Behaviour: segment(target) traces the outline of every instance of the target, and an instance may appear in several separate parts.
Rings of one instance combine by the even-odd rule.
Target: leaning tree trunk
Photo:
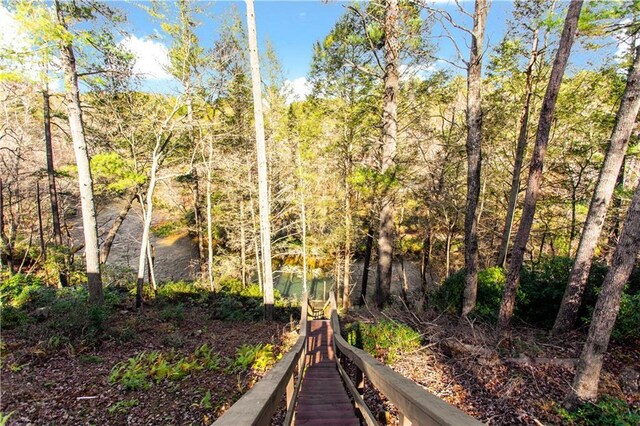
[[[541,109],[536,136],[536,140],[530,165],[528,181],[521,221],[515,239],[499,313],[498,328],[505,331],[508,327],[514,311],[516,293],[521,269],[534,217],[537,199],[539,195],[542,178],[543,167],[554,111],[564,73],[571,49],[574,41],[583,0],[571,0],[567,14],[557,53],[553,64],[549,81]]]
[[[107,261],[111,248],[119,230],[122,224],[123,223],[132,207],[133,203],[138,196],[137,192],[136,190],[127,200],[125,204],[121,209],[119,213],[106,236],[101,246],[100,251],[100,261],[103,265]]]
[[[380,172],[382,174],[394,173],[397,131],[397,97],[399,90],[398,57],[398,21],[399,9],[397,0],[385,0],[384,30],[385,34],[384,53],[385,66],[382,123],[382,154]],[[395,235],[394,214],[394,202],[390,187],[386,188],[381,200],[378,246],[376,300],[378,307],[383,307],[387,302],[390,295],[392,276],[393,251]]]
[[[138,268],[135,305],[138,310],[142,307],[143,297],[143,290],[145,267],[148,261],[148,253],[150,242],[150,230],[153,214],[153,196],[157,180],[157,173],[160,162],[160,157],[162,150],[159,140],[152,154],[152,163],[149,178],[149,182],[146,195],[146,201],[140,193],[139,197],[141,206],[143,206],[143,214],[144,218],[143,225],[143,232],[141,242]],[[168,142],[168,137],[165,143],[161,146],[165,146]]]
[[[82,118],[82,113],[75,58],[72,43],[66,38],[62,38],[60,42],[61,54],[61,59],[64,76],[69,125],[77,165],[84,237],[84,249],[89,292],[89,301],[93,304],[101,304],[104,298],[103,293],[99,254],[98,235],[94,200],[93,183],[87,145]],[[66,24],[63,13],[58,0],[54,0],[59,25],[66,29]]]
[[[476,0],[470,57],[468,65],[467,92],[467,132],[466,147],[468,168],[467,173],[467,188],[465,226],[465,284],[462,307],[462,315],[466,316],[475,308],[477,292],[478,260],[478,238],[477,234],[478,218],[478,205],[480,193],[481,168],[482,118],[481,91],[482,82],[481,77],[483,41],[487,12],[487,0]]]
[[[501,242],[497,265],[502,267],[505,265],[514,219],[517,200],[520,189],[522,166],[527,143],[529,118],[533,91],[533,69],[538,53],[538,30],[535,30],[533,34],[532,50],[526,71],[525,96],[525,100],[520,120],[520,127],[518,137],[510,192],[503,234]]]
[[[265,320],[269,321],[273,319],[274,300],[271,249],[270,206],[268,188],[268,176],[262,100],[256,28],[253,0],[246,0],[248,35],[252,82],[254,115],[256,136],[256,143],[258,170],[259,207],[261,240],[262,244],[263,274],[263,293]]]
[[[620,306],[620,301],[623,288],[628,279],[640,249],[640,185],[638,185],[628,211],[627,215],[613,259],[612,264],[604,280],[593,315],[587,339],[580,357],[572,387],[571,393],[567,399],[568,405],[575,406],[578,401],[595,400],[597,396],[598,384],[603,361],[603,356],[607,348]]]
[[[571,328],[576,321],[583,294],[590,270],[594,253],[604,224],[608,206],[611,200],[619,173],[626,153],[629,141],[640,106],[640,46],[635,51],[634,63],[629,73],[627,83],[617,115],[616,120],[605,159],[600,174],[580,240],[574,263],[560,308],[553,329],[553,333],[561,333]]]
[[[621,216],[622,200],[621,196],[615,196],[612,200],[613,214],[612,214],[610,234],[608,240],[607,247],[615,247],[621,230],[622,222]],[[620,190],[624,190],[626,161],[626,155],[622,161],[617,179],[614,187]]]

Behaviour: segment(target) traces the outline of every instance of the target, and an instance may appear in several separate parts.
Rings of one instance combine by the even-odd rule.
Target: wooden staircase
[[[400,426],[422,425],[463,426],[480,426],[479,422],[378,361],[362,350],[354,347],[342,338],[335,295],[331,292],[328,300],[322,307],[322,302],[315,303],[309,302],[305,293],[301,308],[300,335],[294,346],[262,379],[215,422],[215,426],[271,425],[274,414],[282,404],[282,397],[286,395],[286,415],[282,425],[310,425],[378,426],[378,423],[362,398],[365,375],[368,380],[366,386],[373,386],[397,408]],[[355,384],[347,374],[341,364],[348,359],[356,369]]]
[[[308,323],[307,340],[306,370],[298,398],[293,424],[302,426],[311,425],[330,425],[359,426],[360,422],[355,413],[354,406],[347,393],[338,371],[333,346],[333,331],[329,320],[313,320]]]

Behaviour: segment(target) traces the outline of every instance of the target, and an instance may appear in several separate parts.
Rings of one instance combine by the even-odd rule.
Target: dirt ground
[[[80,345],[60,344],[51,338],[37,341],[16,331],[2,331],[1,402],[0,409],[5,415],[12,412],[7,425],[169,425],[210,424],[260,378],[256,372],[230,373],[203,370],[196,372],[181,380],[155,383],[147,390],[126,391],[121,385],[109,383],[110,371],[114,365],[144,351],[175,351],[181,355],[189,355],[199,346],[205,343],[224,358],[233,358],[237,347],[243,344],[273,343],[275,353],[285,349],[287,326],[280,323],[247,322],[229,323],[208,319],[207,312],[199,306],[188,308],[182,321],[162,321],[155,310],[149,308],[141,315],[128,311],[122,312],[110,327],[114,333],[96,349]],[[208,390],[210,394],[210,401],[203,401]]]
[[[391,367],[441,398],[481,421],[491,425],[558,425],[567,423],[558,415],[563,400],[569,391],[575,370],[575,363],[580,354],[586,335],[577,332],[558,338],[551,338],[544,330],[528,328],[514,328],[510,341],[500,340],[493,334],[493,327],[479,323],[459,323],[457,318],[432,315],[417,316],[406,311],[384,312],[366,310],[352,311],[349,319],[368,322],[383,319],[394,319],[408,324],[423,335],[423,346],[418,350],[401,356]],[[634,408],[640,407],[640,393],[624,391],[625,371],[640,371],[640,341],[611,342],[605,357],[599,392],[624,400]],[[373,412],[388,411],[391,415],[390,423],[395,423],[394,408],[374,391],[369,391],[369,404]]]

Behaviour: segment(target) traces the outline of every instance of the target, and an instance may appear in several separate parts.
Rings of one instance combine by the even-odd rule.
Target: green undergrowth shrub
[[[158,287],[157,301],[161,303],[168,302],[183,301],[187,302],[189,301],[193,302],[198,300],[208,293],[205,289],[193,283],[185,281],[179,281],[175,282],[169,282],[161,284]]]
[[[402,354],[410,352],[420,348],[421,342],[421,334],[404,324],[387,320],[383,320],[376,323],[367,323],[355,322],[347,325],[345,329],[346,338],[349,343],[364,350],[373,356],[381,358],[387,363],[394,363]]]
[[[125,390],[149,389],[153,383],[159,383],[165,380],[181,380],[194,373],[203,370],[216,371],[220,369],[221,359],[219,353],[213,351],[204,343],[188,356],[180,357],[174,350],[164,353],[159,351],[143,352],[127,360],[114,365],[109,375],[109,383],[122,385]]]
[[[174,305],[169,305],[163,308],[159,315],[161,320],[167,322],[171,321],[178,322],[184,320],[185,316],[185,309],[183,304],[181,303]]]
[[[518,301],[516,316],[529,324],[533,324],[547,328],[552,328],[564,294],[574,260],[567,257],[544,257],[534,264],[526,264],[522,269],[519,288],[523,295],[523,299]],[[589,306],[594,306],[597,298],[596,289],[601,286],[608,268],[600,263],[594,262],[591,268],[578,317],[586,316]]]
[[[118,292],[106,287],[104,292],[105,300],[102,306],[93,306],[88,303],[88,290],[83,286],[75,286],[58,289],[46,286],[36,277],[18,274],[2,282],[0,286],[0,300],[2,304],[1,317],[2,327],[8,329],[21,327],[26,335],[36,335],[35,330],[45,334],[49,337],[63,337],[69,340],[83,340],[87,343],[94,344],[98,343],[105,331],[109,316],[113,313],[121,298]]]
[[[640,424],[640,410],[631,408],[625,401],[606,395],[600,397],[597,403],[586,403],[580,406],[574,411],[568,411],[563,408],[557,410],[564,424],[580,426],[599,426],[603,425],[620,426],[634,426]]]
[[[495,320],[497,317],[506,280],[504,270],[499,267],[492,267],[479,271],[478,278],[477,304],[474,314],[488,320]],[[465,282],[465,271],[461,270],[448,277],[440,288],[431,297],[430,302],[437,310],[454,314],[460,313],[462,306],[462,298]],[[523,292],[519,290],[516,295],[517,301],[521,301],[524,296]]]
[[[221,289],[215,296],[215,304],[213,314],[214,318],[226,321],[257,321],[262,319],[264,315],[263,295],[258,284],[253,284],[243,287],[241,281],[234,279],[224,280],[220,285]],[[299,316],[299,307],[294,304],[290,301],[282,297],[278,291],[274,289],[274,319],[278,321],[288,321],[291,315],[295,316]]]
[[[524,264],[516,296],[515,317],[528,324],[550,329],[553,325],[569,278],[573,260],[568,257],[544,257],[534,264]],[[501,267],[492,267],[478,272],[478,292],[476,309],[473,315],[493,323],[497,318],[505,282],[505,273]],[[640,338],[640,273],[636,269],[630,278],[621,300],[621,307],[613,334],[613,339]],[[438,311],[458,314],[461,310],[464,285],[464,269],[448,277],[442,285],[431,297],[429,303]],[[600,289],[608,270],[607,266],[595,261],[590,272],[579,313],[583,325],[588,325]]]
[[[277,358],[274,354],[272,344],[258,344],[254,345],[244,344],[236,349],[236,354],[234,358],[227,369],[227,372],[232,373],[236,373],[252,369],[258,372],[264,372],[276,362]]]

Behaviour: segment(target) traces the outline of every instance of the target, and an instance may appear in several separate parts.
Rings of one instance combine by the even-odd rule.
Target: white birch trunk
[[[93,185],[90,163],[82,116],[80,96],[74,51],[71,42],[66,40],[61,40],[60,44],[62,64],[64,76],[68,115],[71,137],[78,170],[78,178],[83,226],[85,258],[89,292],[89,301],[93,304],[101,304],[104,300],[100,267],[98,235],[94,200]],[[58,23],[66,29],[66,23],[58,0],[54,2]]]
[[[271,262],[270,208],[268,193],[268,176],[262,100],[256,28],[253,0],[246,0],[248,35],[250,54],[253,99],[256,140],[258,171],[259,209],[263,264],[263,296],[265,308],[265,319],[269,321],[273,319],[273,306],[274,302],[273,285],[273,278]]]

